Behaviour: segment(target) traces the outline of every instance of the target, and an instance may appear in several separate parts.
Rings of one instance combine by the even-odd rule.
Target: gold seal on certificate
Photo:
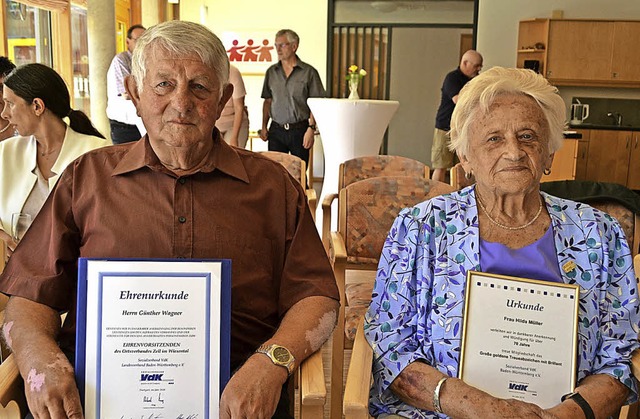
[[[534,280],[470,271],[467,276],[462,347],[459,377],[466,383],[500,398],[513,398],[536,404],[542,408],[549,408],[560,403],[560,396],[574,390],[576,376],[576,357],[579,287],[575,285]]]

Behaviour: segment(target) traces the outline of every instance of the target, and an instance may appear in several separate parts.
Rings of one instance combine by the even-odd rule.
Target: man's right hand
[[[261,138],[263,141],[267,141],[268,139],[268,130],[266,127],[262,127],[262,128],[259,132],[259,134]]]
[[[25,379],[25,392],[30,411],[35,419],[43,418],[60,419],[83,419],[82,408],[72,366],[64,355],[60,352],[46,362],[45,359],[50,357],[44,357],[33,363],[34,367],[30,369]]]
[[[4,262],[8,262],[9,257],[11,256],[17,244],[15,243],[9,234],[0,229],[0,240],[4,241],[6,245],[6,249],[5,260]],[[0,243],[1,246],[3,244],[1,243]]]

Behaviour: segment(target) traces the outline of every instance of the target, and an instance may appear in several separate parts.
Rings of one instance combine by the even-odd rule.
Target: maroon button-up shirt
[[[87,153],[69,165],[0,277],[0,291],[32,300],[69,312],[60,337],[61,346],[68,354],[73,352],[75,337],[75,315],[78,257],[121,258],[227,258],[232,260],[232,298],[231,367],[233,371],[275,332],[284,313],[297,302],[310,295],[339,299],[334,277],[306,203],[302,187],[277,163],[256,153],[232,148],[220,140],[216,130],[213,149],[200,173],[178,178],[161,164],[146,137],[138,142],[105,148]]]

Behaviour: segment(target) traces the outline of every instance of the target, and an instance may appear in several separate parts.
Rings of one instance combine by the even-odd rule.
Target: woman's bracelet
[[[440,402],[440,392],[444,383],[444,382],[450,377],[446,376],[439,380],[434,390],[433,397],[433,404],[436,413],[443,414],[443,413]]]

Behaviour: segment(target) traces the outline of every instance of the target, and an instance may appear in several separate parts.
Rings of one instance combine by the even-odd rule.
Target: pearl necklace
[[[493,219],[485,207],[476,191],[476,199],[489,220],[494,224],[504,229],[509,230],[520,230],[530,226],[538,219],[541,214],[543,206],[542,203],[542,199],[539,200],[539,208],[537,212],[533,218],[528,222],[523,225],[514,227],[504,225]]]

